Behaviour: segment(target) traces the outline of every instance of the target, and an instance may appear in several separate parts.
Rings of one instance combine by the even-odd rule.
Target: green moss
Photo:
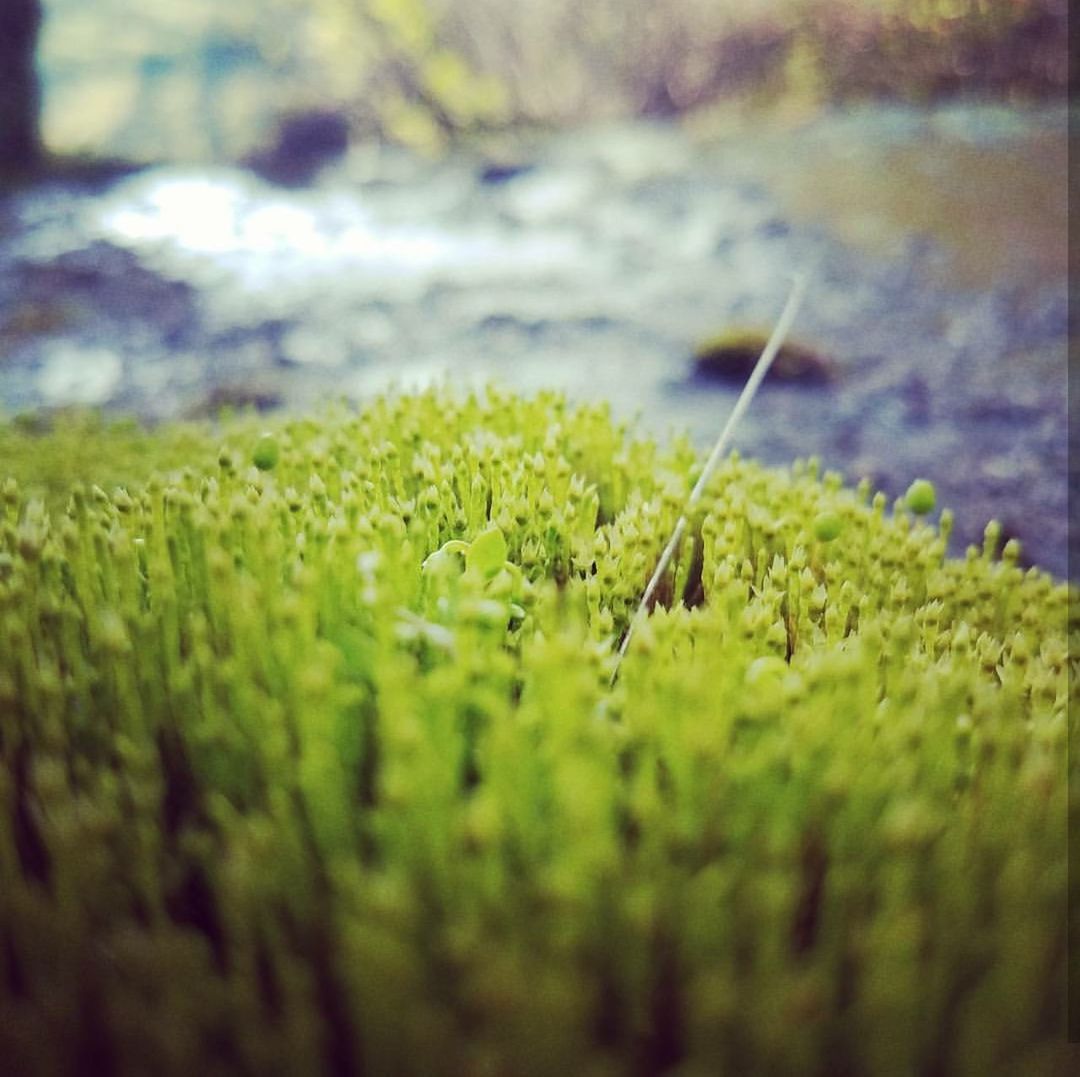
[[[0,416],[0,475],[18,478],[25,497],[41,497],[51,509],[64,509],[73,482],[79,481],[107,488],[144,482],[153,474],[167,474],[188,464],[204,450],[210,427],[204,424],[174,424],[152,432],[129,420],[106,420],[94,412],[75,409],[61,409],[50,412],[21,415],[6,423]]]
[[[1064,1071],[1066,833],[1070,591],[1042,572],[1022,570],[994,527],[965,560],[947,559],[939,531],[807,462],[776,472],[732,455],[713,478],[671,579],[609,686],[616,646],[697,473],[693,453],[628,439],[601,408],[570,409],[561,399],[422,395],[306,419],[239,419],[219,429],[80,427],[78,455],[63,424],[45,434],[0,427],[5,481],[0,507],[0,1052],[15,1073],[64,1073],[93,1056],[122,1072],[623,1073],[681,1065],[683,1073]],[[249,463],[268,424],[280,451],[272,471]]]

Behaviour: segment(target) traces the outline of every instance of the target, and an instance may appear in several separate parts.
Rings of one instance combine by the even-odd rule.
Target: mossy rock
[[[611,683],[618,642],[701,467],[691,447],[634,441],[599,407],[572,408],[559,398],[431,393],[304,417],[243,415],[225,423],[155,429],[69,418],[36,430],[0,424],[0,1055],[10,1073],[552,1074],[1069,1073],[1065,1018],[1068,787],[1080,765],[1067,751],[1079,708],[1068,665],[1077,630],[1069,588],[1037,570],[1023,571],[995,525],[965,559],[946,556],[947,513],[936,525],[807,461],[774,471],[731,455],[709,483],[672,572]]]
[[[695,376],[703,379],[743,384],[752,372],[767,344],[770,334],[751,329],[738,328],[729,330],[701,342],[693,351],[693,371]],[[787,342],[781,346],[766,376],[766,381],[811,385],[827,385],[836,378],[835,364],[825,356],[809,347],[795,342]]]

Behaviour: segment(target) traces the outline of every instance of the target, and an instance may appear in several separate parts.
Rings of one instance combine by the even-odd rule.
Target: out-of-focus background
[[[82,406],[154,420],[212,414],[224,407],[303,408],[330,394],[361,399],[390,385],[499,383],[526,391],[552,385],[579,399],[604,399],[654,433],[687,428],[704,446],[730,410],[753,343],[775,320],[796,268],[812,280],[789,359],[750,412],[739,447],[776,464],[813,453],[854,480],[864,475],[895,496],[918,474],[933,478],[958,517],[958,543],[978,541],[985,520],[996,515],[1038,565],[1067,572],[1067,193],[1068,123],[1067,0],[263,0],[6,0],[0,11],[0,413],[43,426]]]

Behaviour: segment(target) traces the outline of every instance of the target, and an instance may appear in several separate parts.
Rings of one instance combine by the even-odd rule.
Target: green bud
[[[264,433],[258,438],[252,456],[252,462],[257,469],[265,471],[271,470],[278,464],[280,453],[279,446],[275,437],[269,433]]]
[[[839,515],[834,512],[825,511],[818,514],[813,520],[813,530],[816,538],[820,541],[826,543],[830,542],[837,538],[843,529],[843,523]]]
[[[904,499],[906,505],[909,510],[917,515],[925,515],[933,511],[936,503],[936,492],[932,483],[925,479],[916,479],[909,487]]]

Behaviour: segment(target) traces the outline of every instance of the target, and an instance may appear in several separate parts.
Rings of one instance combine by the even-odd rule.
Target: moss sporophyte
[[[299,418],[236,418],[223,425],[141,429],[76,418],[45,431],[0,425],[0,1054],[9,1073],[66,1073],[103,1058],[113,1072],[626,1073],[1025,1073],[1069,1072],[1064,1036],[1068,780],[1076,594],[1020,559],[996,525],[961,558],[946,555],[947,511],[936,525],[917,489],[897,504],[808,460],[774,471],[731,453],[716,462],[612,685],[617,650],[702,467],[690,445],[634,439],[601,406],[572,407],[559,397],[425,393]]]

